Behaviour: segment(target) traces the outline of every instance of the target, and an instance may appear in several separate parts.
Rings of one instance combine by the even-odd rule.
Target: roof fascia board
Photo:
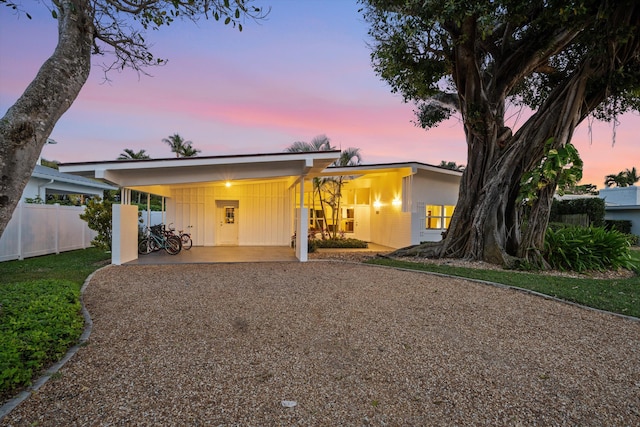
[[[84,172],[90,170],[106,169],[113,170],[120,170],[160,168],[169,168],[197,166],[230,165],[264,163],[290,162],[293,160],[300,160],[306,163],[315,159],[328,161],[329,160],[334,161],[339,158],[339,150],[333,151],[310,152],[294,153],[285,153],[258,155],[225,156],[215,157],[203,157],[164,159],[129,160],[98,162],[74,163],[66,163],[59,166],[61,171],[68,172]]]
[[[404,163],[395,163],[383,164],[365,165],[342,167],[329,167],[321,174],[324,176],[328,176],[362,174],[378,173],[390,170],[394,170],[406,168],[411,168],[412,174],[414,174],[421,170],[457,176],[462,176],[462,172],[417,162],[408,162]]]

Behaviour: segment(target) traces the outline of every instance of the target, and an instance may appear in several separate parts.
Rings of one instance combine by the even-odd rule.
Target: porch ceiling
[[[300,153],[277,153],[257,155],[224,156],[145,160],[130,160],[60,164],[60,171],[102,180],[122,187],[133,188],[145,187],[147,192],[162,194],[170,186],[198,183],[208,183],[244,180],[260,180],[290,177],[296,178],[317,176],[328,166],[339,157],[340,151],[331,151]]]

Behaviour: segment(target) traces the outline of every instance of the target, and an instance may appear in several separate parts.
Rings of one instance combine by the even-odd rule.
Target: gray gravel
[[[283,425],[531,425],[640,426],[640,323],[514,291],[462,280],[356,264],[316,261],[307,263],[277,263],[107,267],[94,274],[84,299],[95,324],[89,341],[55,377],[1,421],[0,425],[78,425],[225,425],[260,426]]]

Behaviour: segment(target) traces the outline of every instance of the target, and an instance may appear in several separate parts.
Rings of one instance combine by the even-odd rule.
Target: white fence
[[[163,223],[163,212],[159,211],[151,211],[150,214],[150,225],[154,225]],[[140,213],[141,225],[146,227],[147,223],[148,214],[146,210],[141,210]]]
[[[89,229],[86,222],[80,219],[79,215],[84,211],[85,207],[36,204],[31,204],[20,202],[0,239],[0,261],[14,260],[90,247],[92,239],[98,234],[94,231]]]

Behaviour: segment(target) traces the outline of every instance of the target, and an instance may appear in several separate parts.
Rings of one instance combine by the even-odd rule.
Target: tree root
[[[403,248],[398,249],[392,253],[388,254],[388,257],[411,257],[434,258],[440,258],[442,251],[443,247],[442,242],[427,242],[418,245],[414,245]]]

